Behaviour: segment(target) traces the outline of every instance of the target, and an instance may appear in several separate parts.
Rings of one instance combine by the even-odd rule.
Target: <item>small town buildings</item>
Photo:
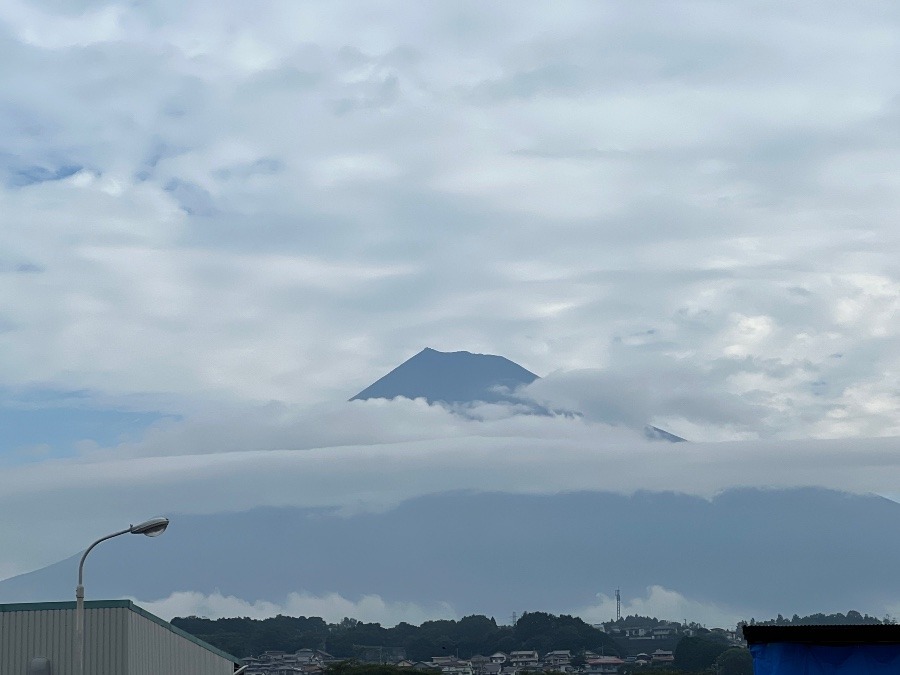
[[[335,661],[333,656],[321,650],[301,649],[294,652],[274,651],[267,651],[257,657],[249,657],[242,660],[247,667],[244,675],[322,675],[328,663]]]
[[[508,662],[509,657],[506,653],[502,652],[496,652],[489,657],[492,663],[504,664]]]
[[[93,675],[158,675],[162,673],[201,675],[233,675],[240,665],[240,660],[187,633],[126,600],[85,601],[84,672]],[[74,641],[75,601],[63,602],[0,604],[0,672],[4,675],[24,675],[30,672],[43,672],[55,675],[73,675],[76,671]]]

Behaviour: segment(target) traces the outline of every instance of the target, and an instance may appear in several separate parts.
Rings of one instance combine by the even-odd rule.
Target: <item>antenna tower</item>
[[[616,589],[615,593],[616,601],[616,621],[619,621],[621,618],[621,605],[620,590]]]

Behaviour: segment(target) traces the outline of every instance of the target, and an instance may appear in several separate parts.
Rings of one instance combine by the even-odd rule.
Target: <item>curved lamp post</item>
[[[84,601],[83,568],[87,556],[94,547],[104,541],[125,534],[141,534],[151,537],[155,537],[163,533],[169,524],[168,518],[162,517],[157,517],[103,537],[93,542],[85,551],[80,560],[78,571],[78,584],[76,590],[75,645],[76,651],[76,675],[83,675],[84,671]]]

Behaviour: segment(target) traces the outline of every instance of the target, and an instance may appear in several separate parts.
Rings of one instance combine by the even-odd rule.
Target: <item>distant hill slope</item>
[[[349,400],[362,400],[378,398],[392,399],[397,397],[424,398],[429,402],[468,403],[477,401],[498,402],[511,400],[507,392],[537,380],[538,376],[506,358],[494,355],[474,354],[466,351],[442,352],[426,347],[421,351],[354,396]]]
[[[502,616],[527,608],[567,613],[595,602],[598,591],[610,595],[618,585],[626,598],[641,597],[648,585],[659,584],[697,601],[744,609],[758,618],[852,608],[880,614],[900,600],[900,580],[891,562],[900,558],[900,538],[891,536],[900,521],[900,504],[879,497],[848,495],[826,490],[797,489],[789,490],[729,490],[711,499],[666,493],[572,493],[549,495],[446,493],[413,499],[383,513],[345,513],[320,509],[272,508],[229,514],[182,516],[173,514],[170,529],[160,538],[124,537],[94,549],[84,570],[88,599],[130,596],[152,601],[176,591],[219,592],[245,599],[280,601],[291,591],[306,591],[319,597],[335,592],[353,600],[376,593],[387,601],[417,602],[427,606],[450,601],[459,616],[482,612]],[[0,602],[31,602],[72,598],[77,577],[78,555],[49,567],[0,582]]]

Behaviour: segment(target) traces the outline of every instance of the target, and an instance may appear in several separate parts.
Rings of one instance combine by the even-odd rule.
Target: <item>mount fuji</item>
[[[461,616],[470,613],[503,614],[524,609],[573,613],[597,603],[597,594],[620,586],[636,600],[647,587],[667,589],[694,604],[764,617],[778,613],[858,610],[884,612],[900,600],[900,582],[887,562],[900,557],[900,539],[890,536],[900,518],[900,504],[874,495],[854,495],[823,489],[727,489],[710,498],[665,492],[616,493],[600,491],[526,493],[528,485],[520,492],[427,489],[386,509],[345,511],[337,507],[270,506],[229,513],[207,513],[199,502],[193,512],[171,515],[170,530],[149,548],[143,537],[127,537],[92,554],[87,579],[91,598],[127,596],[153,602],[185,591],[207,597],[217,593],[250,602],[283,602],[292,592],[318,598],[340,597],[356,603],[374,595],[387,602],[427,608],[442,607]],[[425,349],[350,399],[423,398],[433,403],[464,404],[475,401],[522,403],[526,389],[539,376],[503,357]],[[65,599],[73,594],[79,555],[75,555],[35,571],[0,581],[0,602],[28,602]],[[452,465],[459,473],[494,470],[482,454],[477,464]],[[266,491],[265,484],[247,484],[246,490]],[[623,470],[611,462],[602,469],[612,472]]]
[[[520,390],[541,378],[537,375],[505,357],[495,355],[471,353],[467,351],[443,352],[427,347],[354,396],[349,400],[390,399],[401,397],[411,399],[422,398],[433,404],[467,405],[477,403],[502,403],[513,404],[532,414],[552,414],[546,407],[528,398]],[[642,431],[647,439],[682,443],[687,440],[655,426],[646,425]],[[579,415],[579,411],[564,411],[564,414]]]

